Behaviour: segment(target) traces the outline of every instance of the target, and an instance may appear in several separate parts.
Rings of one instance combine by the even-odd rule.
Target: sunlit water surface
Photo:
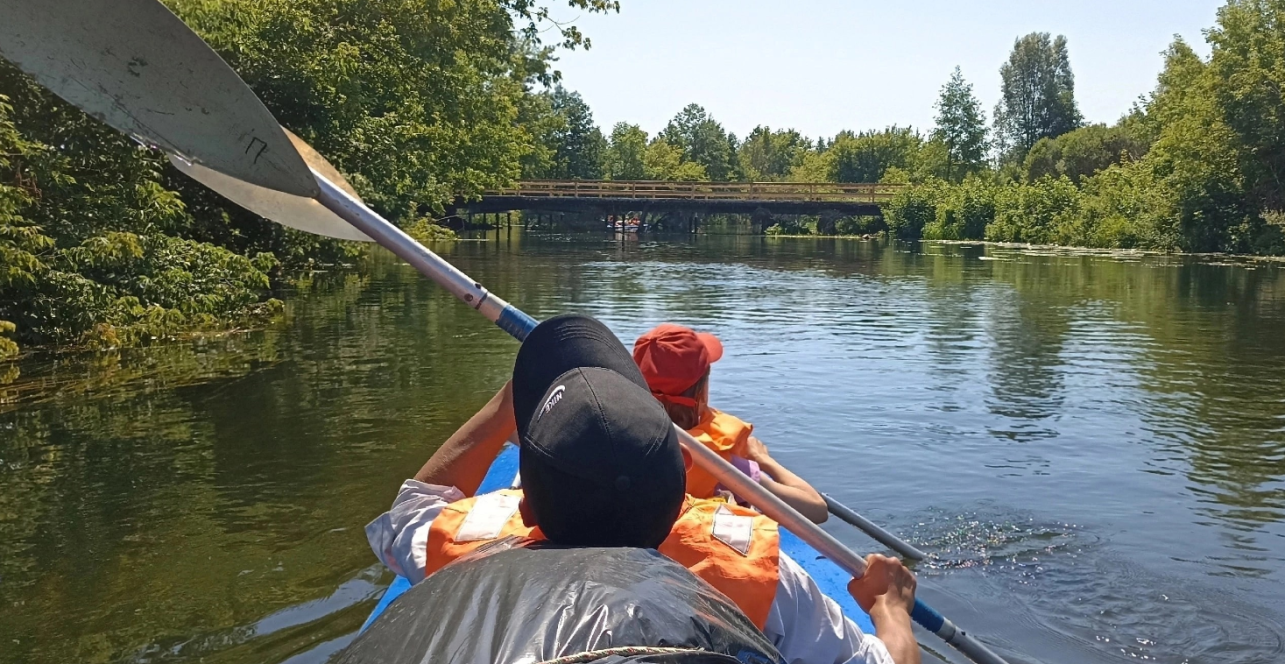
[[[538,318],[572,310],[599,315],[625,340],[667,319],[715,331],[728,349],[711,379],[714,404],[751,421],[778,458],[830,494],[930,551],[934,560],[919,567],[922,597],[1016,662],[1278,662],[1285,652],[1285,268],[1269,264],[1196,258],[1095,255],[980,247],[738,237],[651,240],[529,235],[519,241],[462,242],[444,251],[467,272]],[[32,356],[18,364],[23,376],[0,396],[0,663],[207,662],[320,663],[349,641],[391,577],[375,564],[361,531],[440,442],[503,383],[518,345],[392,258],[383,255],[358,274],[319,274],[310,291],[290,298],[285,319],[269,329],[112,354]],[[830,530],[862,552],[875,545],[842,523]]]

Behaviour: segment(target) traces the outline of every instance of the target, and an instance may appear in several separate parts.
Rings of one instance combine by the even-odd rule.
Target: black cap
[[[601,323],[587,316],[565,315],[547,320],[532,331],[519,351],[513,374],[514,408],[521,440],[520,469],[527,502],[544,534],[555,543],[585,546],[658,546],[669,532],[681,508],[686,480],[683,458],[670,418],[651,394],[625,346]]]

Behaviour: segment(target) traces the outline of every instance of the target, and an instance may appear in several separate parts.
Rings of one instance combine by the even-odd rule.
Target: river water
[[[464,270],[537,317],[575,310],[602,317],[625,341],[667,319],[717,332],[728,351],[711,378],[713,404],[751,421],[779,459],[829,493],[934,554],[919,569],[922,597],[1016,662],[1278,662],[1285,654],[1285,266],[1210,258],[1080,254],[972,246],[719,236],[665,240],[533,234],[513,241],[461,242],[444,251]],[[391,577],[375,564],[361,531],[437,446],[503,383],[518,345],[386,254],[359,272],[318,274],[308,291],[290,297],[285,318],[267,329],[114,353],[28,357],[17,380],[0,395],[0,663],[219,662],[318,664],[349,641]],[[863,552],[876,545],[842,523],[827,528]]]

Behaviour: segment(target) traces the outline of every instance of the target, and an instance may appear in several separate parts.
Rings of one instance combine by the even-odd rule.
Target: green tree
[[[918,154],[924,142],[921,136],[912,129],[893,126],[881,131],[873,131],[856,134],[847,131],[839,134],[826,152],[830,165],[829,181],[848,183],[878,183],[890,167],[912,172],[916,169]]]
[[[429,210],[440,211],[457,196],[476,197],[485,189],[518,179],[533,138],[517,121],[530,83],[555,81],[552,47],[540,43],[548,11],[535,0],[479,0],[461,3],[444,0],[169,0],[169,4],[247,81],[277,118],[334,162],[373,207],[391,218],[413,220]],[[571,0],[571,4],[592,11],[615,11],[618,3],[595,0]],[[571,27],[558,33],[563,47],[584,45],[583,36]]]
[[[659,180],[694,181],[709,181],[710,177],[702,164],[684,160],[684,154],[681,148],[668,142],[661,136],[657,136],[648,146],[644,156],[644,167],[646,179]]]
[[[118,345],[195,328],[216,327],[252,314],[264,301],[275,259],[267,253],[250,258],[210,244],[180,237],[194,225],[178,195],[163,186],[164,157],[136,144],[52,96],[7,63],[0,63],[0,143],[0,182],[13,184],[0,186],[0,316],[0,328],[26,343]],[[11,343],[3,343],[7,355],[15,350]]]
[[[612,131],[604,162],[604,175],[610,180],[638,180],[647,178],[646,158],[648,134],[638,126],[622,122],[616,124]]]
[[[983,168],[988,146],[986,120],[979,101],[974,96],[972,86],[964,80],[961,70],[957,65],[948,83],[942,89],[936,107],[938,112],[932,138],[944,145],[946,162],[944,178],[948,181],[962,180],[965,175]]]
[[[598,179],[602,177],[602,167],[608,143],[593,120],[592,112],[579,93],[568,91],[559,84],[552,89],[537,95],[547,99],[547,108],[552,117],[541,122],[541,127],[545,130],[537,137],[550,156],[544,168],[533,173],[533,177],[557,179]]]
[[[793,182],[829,182],[833,172],[832,162],[834,155],[828,151],[821,152],[809,151],[804,153],[800,161],[793,167],[785,180]]]
[[[1074,77],[1071,70],[1065,36],[1052,37],[1047,33],[1032,33],[1016,40],[1009,59],[1000,69],[1002,82],[1001,99],[995,111],[996,132],[1002,148],[1009,153],[1010,158],[1020,161],[1040,138],[1059,136],[1078,127],[1082,121],[1074,96]]]
[[[1103,170],[1113,164],[1141,159],[1150,148],[1149,142],[1124,123],[1111,127],[1101,124],[1088,125],[1054,138],[1044,138],[1035,144],[1027,155],[1023,167],[1026,182],[1034,181],[1046,175],[1057,177],[1065,175],[1078,185],[1086,178]]]
[[[550,20],[546,6],[535,0],[268,0],[165,0],[246,79],[277,117],[331,159],[374,207],[396,221],[411,222],[459,197],[474,197],[485,187],[506,183],[546,156],[538,153],[536,120],[547,115],[530,88],[555,83],[554,49],[589,45],[575,27],[555,25],[556,44],[542,44]],[[279,258],[295,267],[348,255],[344,244],[289,230],[246,213],[171,169],[162,154],[141,147],[52,96],[6,62],[0,61],[0,324],[0,356],[14,353],[14,343],[121,345],[195,329],[220,327],[275,310],[276,301],[267,299],[270,275],[281,275]],[[615,11],[615,0],[568,0],[571,6],[591,11]]]
[[[1207,33],[1212,49],[1209,66],[1214,82],[1212,91],[1222,118],[1235,135],[1241,170],[1245,177],[1248,193],[1257,204],[1274,211],[1285,210],[1285,97],[1281,94],[1285,86],[1285,0],[1231,0],[1219,11],[1217,25]]]
[[[769,126],[757,126],[738,147],[737,156],[743,174],[752,181],[780,181],[786,179],[793,170],[802,163],[811,146],[811,141],[794,130],[784,130],[772,131]]]
[[[683,153],[684,160],[701,165],[713,181],[727,181],[735,174],[734,153],[731,138],[721,125],[710,117],[704,108],[696,104],[690,104],[677,114],[659,134],[668,144],[679,147]]]

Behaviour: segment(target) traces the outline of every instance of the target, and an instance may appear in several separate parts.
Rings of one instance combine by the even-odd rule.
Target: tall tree
[[[737,171],[733,159],[733,150],[731,138],[721,125],[710,117],[704,108],[696,104],[690,104],[677,114],[660,134],[668,144],[678,147],[683,151],[684,160],[702,165],[711,180],[718,181],[728,181]]]
[[[603,165],[604,176],[613,180],[636,180],[646,178],[645,158],[648,136],[639,126],[622,122],[616,124],[612,132]]]
[[[988,146],[986,120],[979,101],[974,97],[972,85],[964,80],[961,70],[957,65],[948,83],[942,89],[936,106],[938,113],[932,137],[946,146],[946,179],[952,181],[982,167]]]
[[[1207,33],[1212,52],[1209,64],[1214,77],[1213,96],[1225,121],[1236,134],[1240,145],[1241,167],[1247,179],[1248,193],[1265,208],[1277,211],[1285,210],[1285,97],[1281,94],[1285,83],[1285,0],[1232,0],[1219,11],[1217,25]]]
[[[579,93],[568,91],[560,84],[544,94],[548,95],[550,108],[559,121],[547,137],[553,152],[552,163],[546,177],[561,179],[597,179],[602,177],[602,164],[607,141],[594,122],[592,112]]]
[[[1055,137],[1080,127],[1082,120],[1074,96],[1074,77],[1070,67],[1066,37],[1060,35],[1054,39],[1047,33],[1032,33],[1016,40],[1008,62],[1001,67],[1002,93],[995,114],[997,136],[1008,158],[1020,161],[1040,138]]]
[[[742,173],[752,181],[782,181],[789,175],[793,168],[800,164],[811,146],[811,141],[793,129],[773,131],[769,127],[757,126],[739,147],[737,154]]]

